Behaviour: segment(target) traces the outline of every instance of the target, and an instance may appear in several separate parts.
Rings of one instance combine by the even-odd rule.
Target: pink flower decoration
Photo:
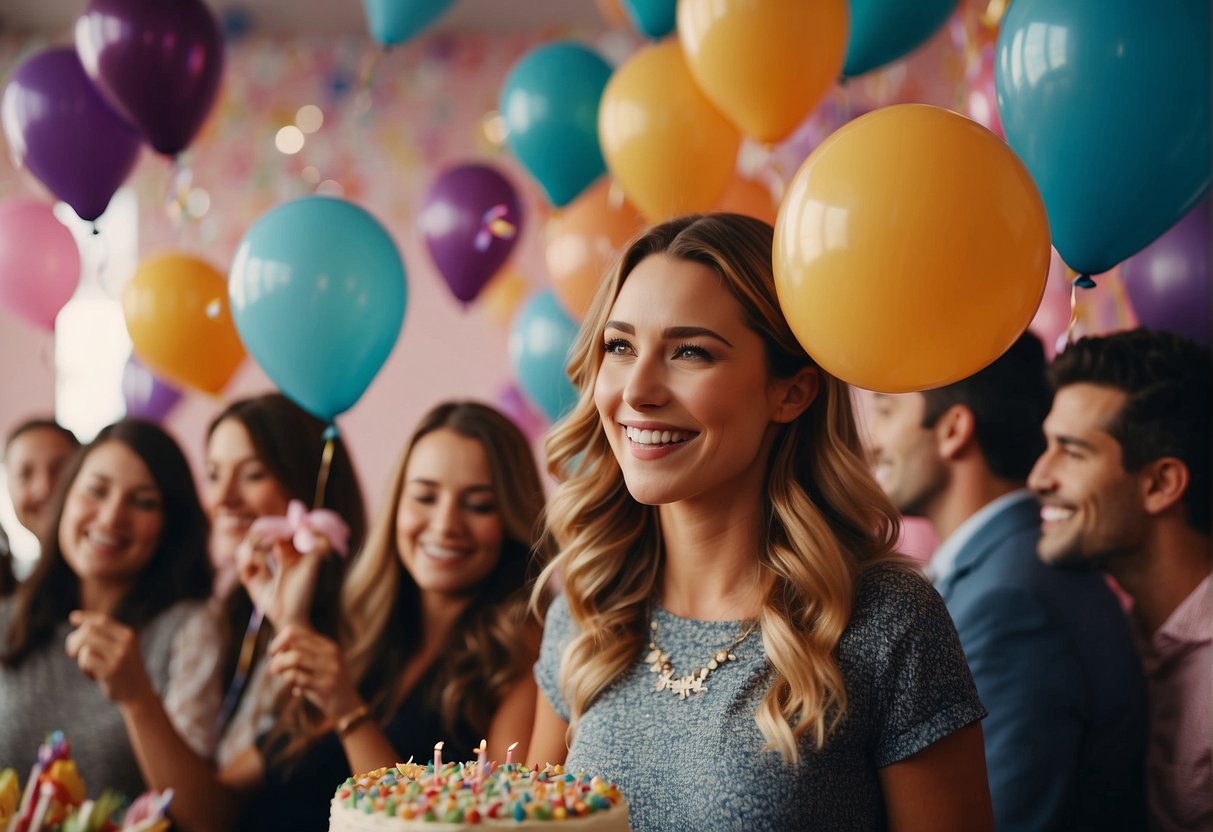
[[[273,541],[290,541],[301,554],[309,554],[316,548],[318,535],[325,537],[335,552],[342,556],[348,555],[349,527],[337,512],[325,509],[319,509],[309,512],[301,501],[293,500],[289,503],[287,517],[260,517],[252,525],[248,536]]]

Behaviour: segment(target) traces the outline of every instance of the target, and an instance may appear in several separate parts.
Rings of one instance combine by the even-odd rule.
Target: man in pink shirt
[[[1041,503],[1042,533],[1037,552],[1048,563],[1091,561],[1112,576],[1133,600],[1131,615],[1140,634],[1143,663],[1148,679],[1151,725],[1147,770],[1151,826],[1158,830],[1213,830],[1213,607],[1210,584],[1213,555],[1210,532],[1213,401],[1213,366],[1208,349],[1172,334],[1141,329],[1081,340],[1066,349],[1049,369],[1056,396],[1043,426],[1048,445],[1027,481]]]

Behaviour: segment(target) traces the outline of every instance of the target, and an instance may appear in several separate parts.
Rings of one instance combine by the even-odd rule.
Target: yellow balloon
[[[778,206],[769,188],[763,183],[753,180],[737,177],[729,185],[717,206],[717,210],[751,216],[773,225],[776,219]]]
[[[794,177],[780,207],[775,228],[774,267],[780,305],[800,343],[825,370],[857,386],[883,392],[908,392],[945,385],[975,373],[1003,353],[1029,324],[1041,300],[1050,263],[1050,240],[1044,204],[1025,166],[1002,140],[980,125],[950,111],[926,105],[908,104],[879,109],[840,128],[812,153]]]
[[[124,289],[122,299],[124,317],[136,355],[149,368],[167,381],[213,394],[222,391],[246,355],[231,318],[226,278],[209,264],[186,254],[168,253],[150,257],[142,262]]]
[[[603,177],[562,210],[553,214],[546,224],[545,255],[554,293],[564,309],[578,322],[583,319],[606,271],[625,244],[646,226],[644,220],[619,190],[613,191],[610,177]]]
[[[679,0],[677,7],[677,30],[693,77],[712,102],[748,136],[768,144],[785,139],[807,117],[842,74],[848,39],[849,14],[847,0]]]
[[[602,95],[599,111],[599,140],[608,167],[626,195],[648,220],[655,223],[683,214],[708,211],[717,203],[733,175],[741,137],[737,130],[707,100],[691,78],[678,40],[670,39],[641,49],[613,73]]]

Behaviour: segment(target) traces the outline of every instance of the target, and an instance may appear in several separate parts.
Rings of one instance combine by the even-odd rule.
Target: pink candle
[[[507,753],[506,764],[509,765],[513,763],[513,757],[514,751],[519,743],[515,742],[507,747]]]
[[[435,784],[440,783],[440,772],[443,766],[442,759],[442,749],[444,745],[444,741],[438,741],[434,747],[434,756],[433,760]]]
[[[483,738],[478,748],[477,756],[479,777],[482,779],[488,774],[488,763],[486,757],[486,741]]]

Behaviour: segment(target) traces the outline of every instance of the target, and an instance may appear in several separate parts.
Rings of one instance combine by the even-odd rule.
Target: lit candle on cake
[[[514,751],[519,743],[515,742],[508,746],[507,750],[506,765],[511,765],[513,762],[513,757]]]
[[[442,759],[442,749],[444,745],[444,741],[440,741],[435,744],[433,760],[435,784],[441,783],[440,776],[440,772],[443,766]]]
[[[478,773],[481,780],[487,776],[488,772],[488,764],[486,754],[486,740],[482,739],[477,751]]]

